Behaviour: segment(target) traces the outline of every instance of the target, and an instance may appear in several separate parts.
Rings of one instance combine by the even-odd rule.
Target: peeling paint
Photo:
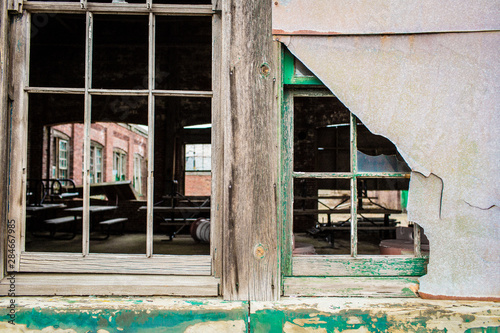
[[[500,61],[497,54],[500,43],[500,32],[480,32],[386,36],[345,36],[324,38],[311,36],[286,36],[280,38],[294,55],[305,65],[375,134],[382,135],[392,141],[414,172],[410,184],[408,211],[409,220],[416,222],[424,228],[431,245],[428,273],[419,280],[421,292],[432,295],[443,295],[457,297],[480,297],[500,299],[500,242],[500,207],[500,174],[497,169],[500,151],[500,105],[498,92],[500,88]]]

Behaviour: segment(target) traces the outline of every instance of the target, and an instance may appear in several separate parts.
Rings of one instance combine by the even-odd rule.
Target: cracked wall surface
[[[464,297],[500,297],[500,177],[499,168],[500,146],[500,87],[498,50],[500,46],[500,32],[485,32],[368,36],[280,36],[279,40],[319,78],[373,133],[385,136],[394,143],[413,171],[408,206],[409,218],[423,227],[430,241],[431,250],[428,274],[420,279],[420,291],[425,294]]]

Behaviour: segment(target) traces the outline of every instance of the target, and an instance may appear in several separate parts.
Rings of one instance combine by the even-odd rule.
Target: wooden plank
[[[174,255],[155,255],[149,258],[144,255],[112,254],[97,254],[91,253],[84,257],[80,254],[68,253],[52,253],[38,252],[36,253],[23,253],[21,256],[20,270],[24,272],[42,272],[65,273],[105,273],[128,274],[159,274],[182,275],[209,275],[211,271],[210,266],[211,258],[207,255],[188,255],[184,256]]]
[[[36,296],[48,295],[73,296],[96,295],[100,296],[131,295],[200,296],[217,296],[219,280],[209,276],[178,276],[99,274],[17,274],[15,278],[16,284],[16,296]],[[0,282],[0,294],[6,294],[9,286],[9,280],[5,279]]]
[[[293,271],[293,276],[355,276],[359,277],[364,276],[421,276],[426,274],[426,267],[428,262],[428,258],[419,258],[403,256],[366,256],[358,257],[354,259],[349,256],[315,255],[304,256],[294,256],[292,261]]]
[[[284,280],[284,292],[285,296],[324,296],[347,297],[419,297],[412,291],[418,284],[418,277],[320,277],[286,277]]]
[[[286,276],[291,275],[292,269],[292,265],[291,261],[293,248],[293,215],[292,217],[294,199],[293,194],[293,134],[294,130],[293,115],[293,95],[286,91],[283,97],[283,106],[281,112],[281,157],[280,161],[281,165],[279,170],[281,170],[281,201],[280,209],[282,229],[281,233],[282,241],[282,254],[281,258],[282,274]]]
[[[222,204],[224,189],[224,148],[224,136],[221,106],[221,86],[220,82],[221,78],[222,40],[222,19],[219,13],[212,16],[212,85],[213,93],[211,110],[212,114],[211,153],[212,153],[211,166],[212,173],[211,194],[210,202],[211,206],[210,215],[211,222],[210,237],[210,251],[212,259],[212,274],[216,277],[221,277],[222,273],[223,219],[223,213]]]
[[[10,103],[8,99],[8,91],[9,73],[8,68],[9,64],[8,51],[8,28],[9,24],[8,15],[8,1],[2,1],[0,5],[0,142],[5,143],[0,146],[0,218],[0,228],[2,231],[2,235],[0,238],[0,279],[5,276],[6,259],[5,252],[5,238],[7,227],[6,223],[7,209],[7,201],[8,151],[8,144],[4,144],[8,142],[8,129],[7,127],[9,116],[8,112],[10,108]]]
[[[27,29],[29,22],[29,15],[25,13],[20,20],[12,20],[11,31],[10,51],[12,68],[12,83],[13,93],[12,95],[13,103],[9,109],[10,113],[9,118],[9,148],[8,159],[9,163],[8,170],[8,176],[9,180],[7,189],[8,203],[7,219],[15,225],[15,236],[14,240],[15,250],[15,258],[8,260],[15,260],[13,264],[9,261],[7,265],[7,271],[19,271],[19,255],[24,249],[23,236],[24,230],[23,226],[25,218],[26,175],[27,139],[27,95],[24,91],[24,87],[27,79],[28,46],[26,42],[29,40],[29,29]]]
[[[274,87],[272,68],[274,63],[272,40],[270,35],[272,2],[251,0],[243,2],[230,0],[223,2],[223,29],[222,33],[223,53],[229,52],[229,58],[222,58],[222,75],[221,80],[224,84],[222,91],[225,132],[224,137],[224,169],[225,179],[224,208],[227,212],[224,216],[223,282],[224,298],[235,300],[273,300],[279,297],[278,282],[277,225],[276,221],[277,149],[277,116],[273,109]]]

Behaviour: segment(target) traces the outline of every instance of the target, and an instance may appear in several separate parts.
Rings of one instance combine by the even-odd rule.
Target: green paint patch
[[[191,326],[203,323],[241,322],[246,328],[248,324],[248,307],[243,307],[229,310],[209,308],[202,308],[207,303],[193,301],[190,308],[179,310],[162,310],[147,308],[133,310],[127,309],[72,309],[36,308],[32,309],[20,308],[16,314],[16,324],[26,325],[28,329],[39,330],[49,327],[64,329],[72,329],[79,333],[90,332],[97,332],[100,328],[112,332],[142,332],[146,333],[183,332]],[[6,310],[0,309],[0,316],[6,318]]]

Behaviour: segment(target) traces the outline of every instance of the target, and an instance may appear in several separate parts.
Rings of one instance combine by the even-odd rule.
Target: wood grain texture
[[[222,226],[223,214],[223,207],[222,203],[224,190],[224,131],[221,106],[221,87],[220,80],[221,76],[222,40],[222,19],[220,15],[216,14],[212,18],[212,88],[213,92],[212,103],[212,132],[211,136],[212,162],[211,169],[212,171],[210,219],[211,219],[210,239],[212,263],[212,274],[216,277],[222,277],[222,266],[223,230]]]
[[[90,254],[84,257],[80,254],[66,253],[48,253],[41,252],[37,253],[22,253],[21,258],[20,270],[27,272],[79,273],[106,273],[129,274],[158,274],[181,275],[211,275],[211,261],[210,256],[196,255],[183,256],[173,255],[158,255],[148,258],[144,255],[112,254]]]
[[[5,236],[7,209],[7,177],[8,165],[7,160],[8,145],[4,144],[8,142],[8,130],[7,126],[9,105],[8,94],[8,83],[9,79],[8,70],[9,61],[8,56],[8,27],[9,25],[7,1],[2,1],[0,5],[0,142],[4,143],[0,147],[0,229],[2,230],[0,238],[0,280],[5,274]]]
[[[100,296],[123,295],[139,295],[204,296],[217,296],[219,280],[209,276],[204,277],[198,276],[162,276],[140,275],[98,274],[67,274],[63,275],[53,274],[17,274],[15,278],[16,284],[16,296],[30,296],[35,295],[40,296],[45,295],[74,296],[96,295]],[[0,294],[5,295],[9,287],[9,281],[5,279],[0,282]]]
[[[9,107],[9,119],[8,123],[9,131],[8,174],[9,182],[7,188],[9,206],[8,204],[7,220],[15,222],[15,264],[13,268],[8,265],[7,271],[19,271],[19,255],[24,249],[24,239],[23,241],[24,230],[21,226],[21,222],[25,220],[26,173],[27,137],[27,93],[23,92],[26,84],[28,63],[28,46],[26,42],[29,38],[29,15],[25,13],[22,18],[13,20],[11,25],[10,44],[10,49],[12,68],[11,76],[13,80],[12,85],[12,96],[13,102]]]
[[[112,14],[129,13],[137,14],[138,13],[146,15],[150,13],[157,14],[184,15],[195,15],[210,16],[212,13],[212,5],[186,5],[164,4],[153,4],[152,8],[148,9],[145,2],[142,4],[133,4],[129,3],[125,5],[106,3],[87,3],[87,8],[95,14],[108,13]],[[24,9],[34,13],[48,13],[56,11],[60,13],[85,13],[87,9],[82,9],[80,3],[74,2],[44,3],[36,1],[26,1],[24,4]]]
[[[319,256],[294,256],[292,260],[293,272],[293,276],[391,276],[423,276],[426,272],[427,258],[420,258],[397,256],[382,256],[358,257],[354,259],[348,256],[317,255]]]
[[[272,105],[275,95],[274,72],[274,62],[271,31],[271,2],[254,0],[242,1],[230,0],[223,2],[222,19],[223,26],[222,37],[223,53],[221,78],[224,121],[224,242],[223,254],[224,268],[223,284],[224,298],[232,300],[272,300],[278,298],[278,270],[276,205],[277,167],[277,117]]]
[[[284,292],[285,296],[324,296],[347,297],[416,297],[418,296],[410,289],[419,283],[417,277],[395,277],[391,278],[385,277],[289,277],[284,279]]]

